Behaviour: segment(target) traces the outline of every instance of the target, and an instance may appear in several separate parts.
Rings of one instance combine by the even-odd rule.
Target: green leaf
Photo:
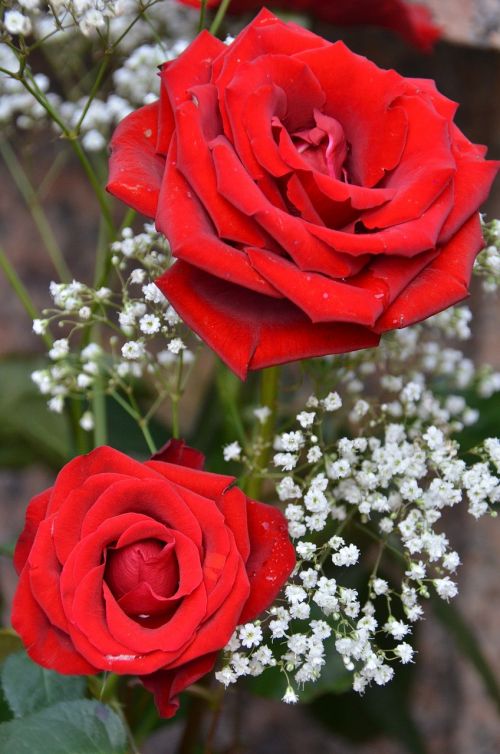
[[[61,701],[68,701],[85,697],[86,683],[85,678],[80,676],[65,676],[45,669],[32,662],[25,653],[17,653],[9,656],[2,667],[0,677],[4,694],[11,709],[16,717],[21,717],[37,711]]]
[[[126,733],[119,716],[108,707],[98,702],[89,700],[80,700],[59,703],[23,718],[4,723],[0,727],[0,754],[124,754],[126,747]]]
[[[482,651],[480,644],[476,636],[454,605],[445,602],[433,596],[432,603],[434,613],[455,641],[460,651],[473,665],[484,683],[485,688],[500,712],[500,686],[498,681]]]
[[[381,687],[376,686],[368,688],[363,696],[352,692],[347,694],[327,695],[313,701],[311,711],[328,729],[355,742],[366,742],[383,735],[399,741],[410,754],[426,754],[425,742],[411,715],[409,701],[409,695],[413,673],[409,668],[398,668],[394,679],[387,686]]]
[[[46,397],[41,395],[31,379],[31,374],[35,369],[45,366],[44,362],[34,359],[8,358],[0,361],[0,383],[2,387],[0,394],[0,466],[25,466],[40,460],[54,467],[58,467],[67,460],[71,453],[71,444],[69,428],[66,417],[49,411],[46,404]]]
[[[3,628],[0,631],[0,663],[7,657],[12,654],[22,650],[22,643],[20,638],[13,629]]]

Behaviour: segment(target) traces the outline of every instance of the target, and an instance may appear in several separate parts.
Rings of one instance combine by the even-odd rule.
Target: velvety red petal
[[[193,641],[172,664],[173,668],[179,666],[201,655],[221,649],[228,643],[239,621],[242,609],[248,598],[250,590],[249,582],[243,561],[239,559],[232,589],[218,610],[207,620],[200,624]]]
[[[333,202],[340,203],[349,202],[352,207],[359,210],[377,207],[392,199],[396,193],[394,188],[370,188],[347,182],[316,171],[312,171],[310,166],[298,152],[288,132],[282,128],[279,135],[279,153],[283,160],[293,169],[300,172],[301,180],[303,180],[302,172],[311,173],[316,189]],[[310,181],[306,186],[311,187]]]
[[[324,227],[308,224],[310,232],[332,246],[335,250],[355,255],[368,253],[380,255],[394,255],[412,257],[435,247],[439,240],[441,231],[452,208],[454,199],[453,184],[450,183],[428,209],[418,218],[402,224],[379,231],[368,233],[343,232]]]
[[[180,104],[191,99],[190,88],[208,83],[211,77],[212,63],[219,54],[227,49],[222,42],[203,30],[193,41],[182,54],[174,60],[163,66],[161,71],[162,97],[167,93],[173,110]]]
[[[75,616],[70,628],[72,642],[81,654],[99,669],[115,672],[119,674],[149,673],[158,670],[179,653],[165,653],[158,649],[149,652],[144,649],[138,652],[130,647],[128,641],[120,642],[110,633],[107,616],[105,612],[103,596],[104,589],[110,595],[109,591],[103,583],[104,564],[94,568],[83,576],[78,586],[76,595]],[[139,625],[132,621],[132,625]]]
[[[301,269],[316,270],[333,277],[343,277],[352,274],[352,266],[343,254],[338,255],[318,239],[319,231],[328,229],[307,223],[296,217],[275,207],[270,203],[245,170],[228,141],[223,137],[219,137],[212,146],[215,167],[217,172],[217,183],[219,192],[235,203],[242,212],[255,218],[258,222],[292,258]],[[339,238],[343,240],[346,235],[350,238],[354,235],[331,231],[339,234]],[[361,255],[361,243],[357,243],[357,247]],[[349,241],[346,245],[350,247],[354,245]],[[238,186],[238,192],[234,191],[234,186]],[[352,253],[349,247],[347,252]]]
[[[205,614],[207,601],[205,589],[202,584],[191,593],[181,600],[177,609],[170,619],[156,628],[144,627],[124,613],[105,583],[103,589],[105,603],[106,627],[109,634],[119,642],[127,645],[138,656],[159,650],[167,654],[166,661],[170,662],[171,658],[179,653],[185,645],[191,643]],[[92,596],[85,602],[79,587],[75,596],[75,605],[78,598],[79,616],[85,604],[90,605]],[[81,618],[78,627],[83,628],[84,624]],[[129,672],[138,672],[136,667]],[[95,638],[91,634],[93,643]]]
[[[51,624],[65,632],[68,632],[68,621],[62,603],[59,587],[59,582],[61,567],[55,553],[52,532],[54,521],[52,516],[40,523],[34,544],[29,556],[27,566],[29,573],[29,579],[33,596],[41,606]]]
[[[474,216],[442,249],[440,255],[417,276],[403,291],[377,322],[376,331],[381,332],[414,324],[455,304],[464,299],[468,293],[468,284],[474,259],[483,244],[478,218]]]
[[[161,461],[170,463],[185,467],[201,470],[204,468],[205,458],[204,454],[196,449],[189,446],[181,439],[171,438],[155,453],[151,456],[151,460],[156,461]]]
[[[81,487],[89,477],[104,472],[122,474],[135,477],[136,479],[159,478],[154,472],[143,464],[120,452],[107,446],[103,446],[95,449],[89,453],[75,458],[65,465],[56,478],[47,512],[49,516],[58,509],[72,490]]]
[[[453,181],[454,187],[454,203],[440,234],[440,241],[444,243],[450,240],[468,218],[477,211],[487,198],[492,184],[500,168],[500,161],[484,161],[484,148],[473,144],[452,124],[452,135],[453,139],[452,148],[457,167],[457,171]]]
[[[361,214],[361,221],[366,229],[380,229],[410,221],[421,216],[437,198],[455,174],[456,164],[451,149],[451,140],[448,120],[440,116],[432,105],[420,96],[406,96],[401,97],[398,101],[404,109],[408,117],[408,128],[406,144],[400,162],[384,181],[384,187],[396,190],[395,196],[382,207]]]
[[[26,511],[24,528],[16,544],[13,559],[14,566],[18,574],[20,574],[26,562],[38,529],[40,523],[45,517],[50,498],[52,488],[49,488],[32,499],[29,504]]]
[[[107,190],[116,197],[147,217],[154,218],[156,211],[165,163],[164,158],[156,153],[156,146],[158,135],[158,102],[145,106],[125,117],[116,128],[110,143],[111,154],[109,163],[110,169]]]
[[[191,469],[168,463],[159,462],[152,460],[146,462],[144,465],[162,475],[171,482],[212,500],[218,498],[229,486],[235,482],[235,477]]]
[[[237,548],[243,561],[246,562],[250,553],[250,544],[248,531],[247,510],[247,499],[243,492],[236,487],[231,487],[215,500],[218,507],[224,516],[226,525],[230,528],[233,534]]]
[[[264,277],[286,297],[306,313],[312,322],[352,322],[363,325],[372,326],[383,311],[383,295],[376,291],[362,290],[353,285],[337,281],[312,272],[303,272],[294,265],[283,258],[261,250],[250,251],[250,260],[259,273]]]
[[[273,602],[294,568],[296,560],[295,550],[289,538],[287,522],[283,514],[276,508],[256,501],[248,500],[248,521],[251,552],[246,565],[251,591],[238,623],[243,623],[254,619]]]
[[[167,599],[177,600],[189,594],[201,583],[203,576],[198,549],[190,539],[178,531],[165,529],[164,525],[152,522],[139,522],[130,526],[120,537],[117,542],[116,547],[122,547],[134,542],[152,537],[164,541],[163,529],[173,541],[172,553],[177,561],[178,569],[178,584]],[[151,568],[163,569],[170,566],[171,557],[166,550],[165,554],[160,553]],[[149,612],[145,610],[141,612]]]
[[[224,242],[218,237],[206,212],[194,194],[192,188],[175,166],[175,146],[169,156],[157,218],[157,227],[168,237],[174,256],[222,278],[227,279],[267,295],[279,297],[279,293],[255,272],[244,252]]]
[[[13,603],[12,612],[12,626],[20,636],[30,657],[38,664],[63,674],[93,674],[98,672],[99,666],[95,667],[86,661],[75,648],[68,635],[54,627],[50,624],[45,614],[31,593],[28,568],[22,571]]]
[[[86,515],[82,525],[80,546],[86,537],[95,536],[96,530],[108,521],[112,515],[114,521],[121,515],[144,514],[186,535],[200,548],[202,541],[202,535],[199,523],[178,493],[177,489],[165,479],[153,480],[144,480],[128,479],[117,483],[104,491]]]
[[[209,120],[210,113],[204,112],[192,101],[186,101],[176,109],[176,148],[175,157],[169,154],[169,163],[175,160],[176,169],[182,174],[197,197],[205,208],[220,238],[246,244],[261,246],[265,245],[266,240],[254,221],[228,202],[226,198],[217,191],[217,181],[211,153],[208,145],[218,134],[216,125],[209,130],[203,122]],[[170,180],[167,176],[161,202],[170,202]],[[214,118],[218,117],[216,109],[215,89],[214,88],[213,110]],[[168,235],[168,228],[162,229]]]
[[[323,109],[325,114],[337,119],[341,123],[351,148],[347,163],[352,182],[371,187],[376,185],[384,176],[386,172],[393,169],[399,164],[406,140],[407,116],[403,109],[393,104],[396,99],[405,92],[404,79],[393,70],[385,71],[363,57],[353,53],[340,41],[323,49],[299,51],[294,56],[307,64],[318,79],[326,95],[326,103]]]
[[[219,94],[219,103],[224,125],[224,131],[227,135],[231,135],[231,127],[225,109],[225,90],[243,62],[251,61],[264,54],[278,54],[290,56],[294,54],[297,49],[310,49],[327,46],[328,42],[317,35],[296,24],[283,22],[264,7],[254,20],[238,35],[234,41],[214,63],[213,67],[212,80],[217,87]]]
[[[439,255],[440,249],[432,249],[428,251],[410,258],[392,256],[388,257],[381,256],[375,257],[369,265],[358,275],[349,281],[360,289],[365,289],[382,295],[385,310],[413,279]]]
[[[91,476],[78,488],[71,491],[64,500],[54,516],[53,532],[55,549],[60,562],[64,563],[81,539],[82,524],[86,514],[103,492],[107,491],[114,483],[128,479],[126,475],[101,473]]]
[[[361,326],[341,323],[333,325],[312,323],[299,309],[289,302],[266,297],[222,281],[182,262],[178,262],[156,282],[188,325],[197,332],[240,378],[244,379],[248,370],[326,354],[343,353],[377,345],[379,339],[373,332]]]
[[[174,670],[162,670],[153,674],[140,676],[140,680],[146,688],[153,693],[155,702],[159,715],[164,718],[172,718],[179,708],[178,694],[197,681],[211,671],[215,664],[217,653],[215,652],[198,658]]]

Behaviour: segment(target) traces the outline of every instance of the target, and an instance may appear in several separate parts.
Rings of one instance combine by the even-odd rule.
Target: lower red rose
[[[190,467],[165,461],[173,457],[180,462],[187,449],[175,444],[162,450],[161,459],[140,463],[106,446],[71,461],[60,472],[53,487],[34,498],[28,506],[25,527],[16,547],[14,560],[20,579],[13,606],[12,622],[33,661],[64,674],[92,674],[104,671],[138,675],[146,687],[154,692],[160,714],[170,718],[178,708],[177,694],[212,669],[218,651],[225,646],[237,625],[253,619],[271,604],[296,563],[284,516],[275,508],[249,499],[234,485],[234,478],[208,473],[192,467],[194,456],[188,452]]]
[[[397,33],[411,44],[425,52],[430,52],[434,44],[441,36],[441,31],[433,22],[431,13],[427,7],[419,3],[407,2],[403,0],[271,0],[265,4],[260,0],[232,0],[228,10],[229,14],[239,14],[258,10],[264,6],[294,13],[307,13],[324,22],[339,25],[372,25],[389,29]],[[200,0],[180,0],[184,4],[200,8]],[[208,0],[207,7],[218,7],[221,0]]]

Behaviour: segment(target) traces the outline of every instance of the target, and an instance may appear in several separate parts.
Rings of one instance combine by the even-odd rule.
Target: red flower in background
[[[441,31],[433,22],[431,13],[427,7],[418,3],[408,3],[403,0],[271,0],[267,3],[260,0],[232,0],[228,10],[232,15],[259,10],[265,5],[277,9],[294,13],[306,13],[324,22],[339,25],[372,25],[389,29],[401,35],[406,41],[425,52],[430,52],[434,44],[441,36]],[[201,0],[178,0],[184,4],[199,8]],[[218,7],[221,0],[208,0],[207,7]]]
[[[64,674],[89,674],[104,671],[138,675],[146,687],[153,692],[160,714],[170,718],[178,708],[177,694],[212,669],[218,650],[224,647],[237,625],[253,619],[271,604],[296,563],[294,549],[288,537],[286,521],[278,509],[249,499],[233,485],[235,479],[198,470],[202,455],[177,440],[162,448],[156,459],[142,464],[106,446],[71,461],[60,472],[53,487],[34,498],[28,507],[25,527],[16,547],[14,562],[20,578],[13,605],[12,624],[20,635],[33,661]],[[187,458],[188,466],[177,465]]]
[[[228,47],[204,31],[178,59],[162,67],[160,100],[126,116],[113,135],[108,191],[154,220],[167,237],[177,261],[156,283],[183,318],[242,379],[249,370],[314,356],[344,352],[377,345],[381,333],[415,323],[466,298],[474,259],[483,244],[478,209],[487,196],[499,164],[484,160],[485,148],[470,143],[453,122],[457,106],[438,92],[432,81],[405,78],[349,51],[342,42],[332,44],[294,24],[286,24],[264,10]]]

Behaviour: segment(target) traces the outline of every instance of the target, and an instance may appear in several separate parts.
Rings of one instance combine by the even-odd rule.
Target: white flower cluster
[[[121,290],[117,294],[107,287],[94,289],[78,281],[70,283],[51,283],[50,290],[55,308],[43,310],[43,318],[34,320],[33,327],[36,334],[44,335],[56,325],[69,331],[67,336],[54,341],[48,353],[52,365],[33,373],[32,377],[42,393],[49,396],[48,405],[52,411],[62,412],[66,397],[91,397],[99,377],[99,388],[111,393],[126,387],[127,381],[145,376],[156,383],[160,393],[168,392],[173,376],[177,380],[178,370],[193,362],[194,356],[179,335],[181,320],[153,281],[169,264],[169,246],[151,225],[146,225],[143,233],[135,235],[129,227],[124,229],[120,240],[112,244],[112,262],[118,274]],[[75,334],[89,332],[95,324],[108,329],[109,349],[92,342],[82,348],[79,342],[71,349]],[[87,414],[84,429],[92,428]]]
[[[8,43],[0,43],[0,124],[12,123],[23,129],[36,129],[48,123],[46,109],[27,89],[17,75],[21,69],[31,89],[37,90],[68,128],[81,136],[83,147],[90,152],[105,149],[113,128],[132,110],[157,98],[159,91],[158,65],[179,56],[196,33],[197,11],[172,0],[150,0],[144,3],[137,0],[57,0],[48,4],[35,0],[18,0],[4,13],[3,28],[14,37],[30,35],[49,46],[52,64],[52,82],[45,73],[31,71],[32,58],[25,58],[24,46],[20,46],[16,54]],[[97,93],[89,91],[94,79],[89,78],[88,94],[81,94],[87,85],[69,86],[66,78],[59,79],[59,71],[70,73],[65,63],[66,55],[75,55],[75,35],[78,31],[90,37],[100,35],[104,49],[117,48],[116,53],[110,60],[107,82],[112,82],[112,91],[105,80]],[[58,92],[72,90],[80,93],[78,99],[64,99]],[[52,122],[52,127],[59,132],[59,124]]]
[[[481,251],[476,260],[474,269],[475,273],[483,278],[483,289],[488,292],[496,292],[500,286],[500,220],[494,220],[489,223],[483,223],[483,231],[486,242],[486,247]]]
[[[333,653],[339,653],[346,671],[352,673],[353,688],[361,694],[370,683],[383,685],[394,676],[394,662],[411,663],[415,654],[410,642],[413,624],[423,617],[423,602],[432,592],[447,602],[459,592],[453,576],[460,563],[460,555],[454,550],[442,525],[443,511],[466,501],[471,516],[493,515],[500,500],[500,439],[489,438],[476,452],[481,461],[471,464],[459,458],[459,446],[452,434],[476,419],[460,395],[437,397],[428,386],[423,372],[414,372],[411,379],[382,374],[376,394],[392,393],[392,400],[358,399],[358,385],[341,396],[333,391],[321,399],[312,395],[296,418],[298,424],[274,438],[273,466],[282,471],[276,489],[280,501],[285,504],[290,536],[295,540],[298,564],[284,591],[284,604],[276,604],[256,623],[240,628],[226,648],[223,667],[215,677],[227,686],[243,675],[257,675],[274,665],[283,672],[284,702],[298,701],[302,684],[317,681]],[[355,569],[361,562],[371,570],[365,600],[353,585],[346,569]],[[328,442],[322,438],[333,437],[332,426],[348,418],[357,435]],[[341,380],[347,387],[365,373],[374,378],[373,369],[359,370],[353,376],[346,367]],[[237,460],[243,451],[237,442],[225,447],[225,454]],[[456,321],[467,322],[468,318],[459,316]],[[255,636],[250,644],[244,637]]]

